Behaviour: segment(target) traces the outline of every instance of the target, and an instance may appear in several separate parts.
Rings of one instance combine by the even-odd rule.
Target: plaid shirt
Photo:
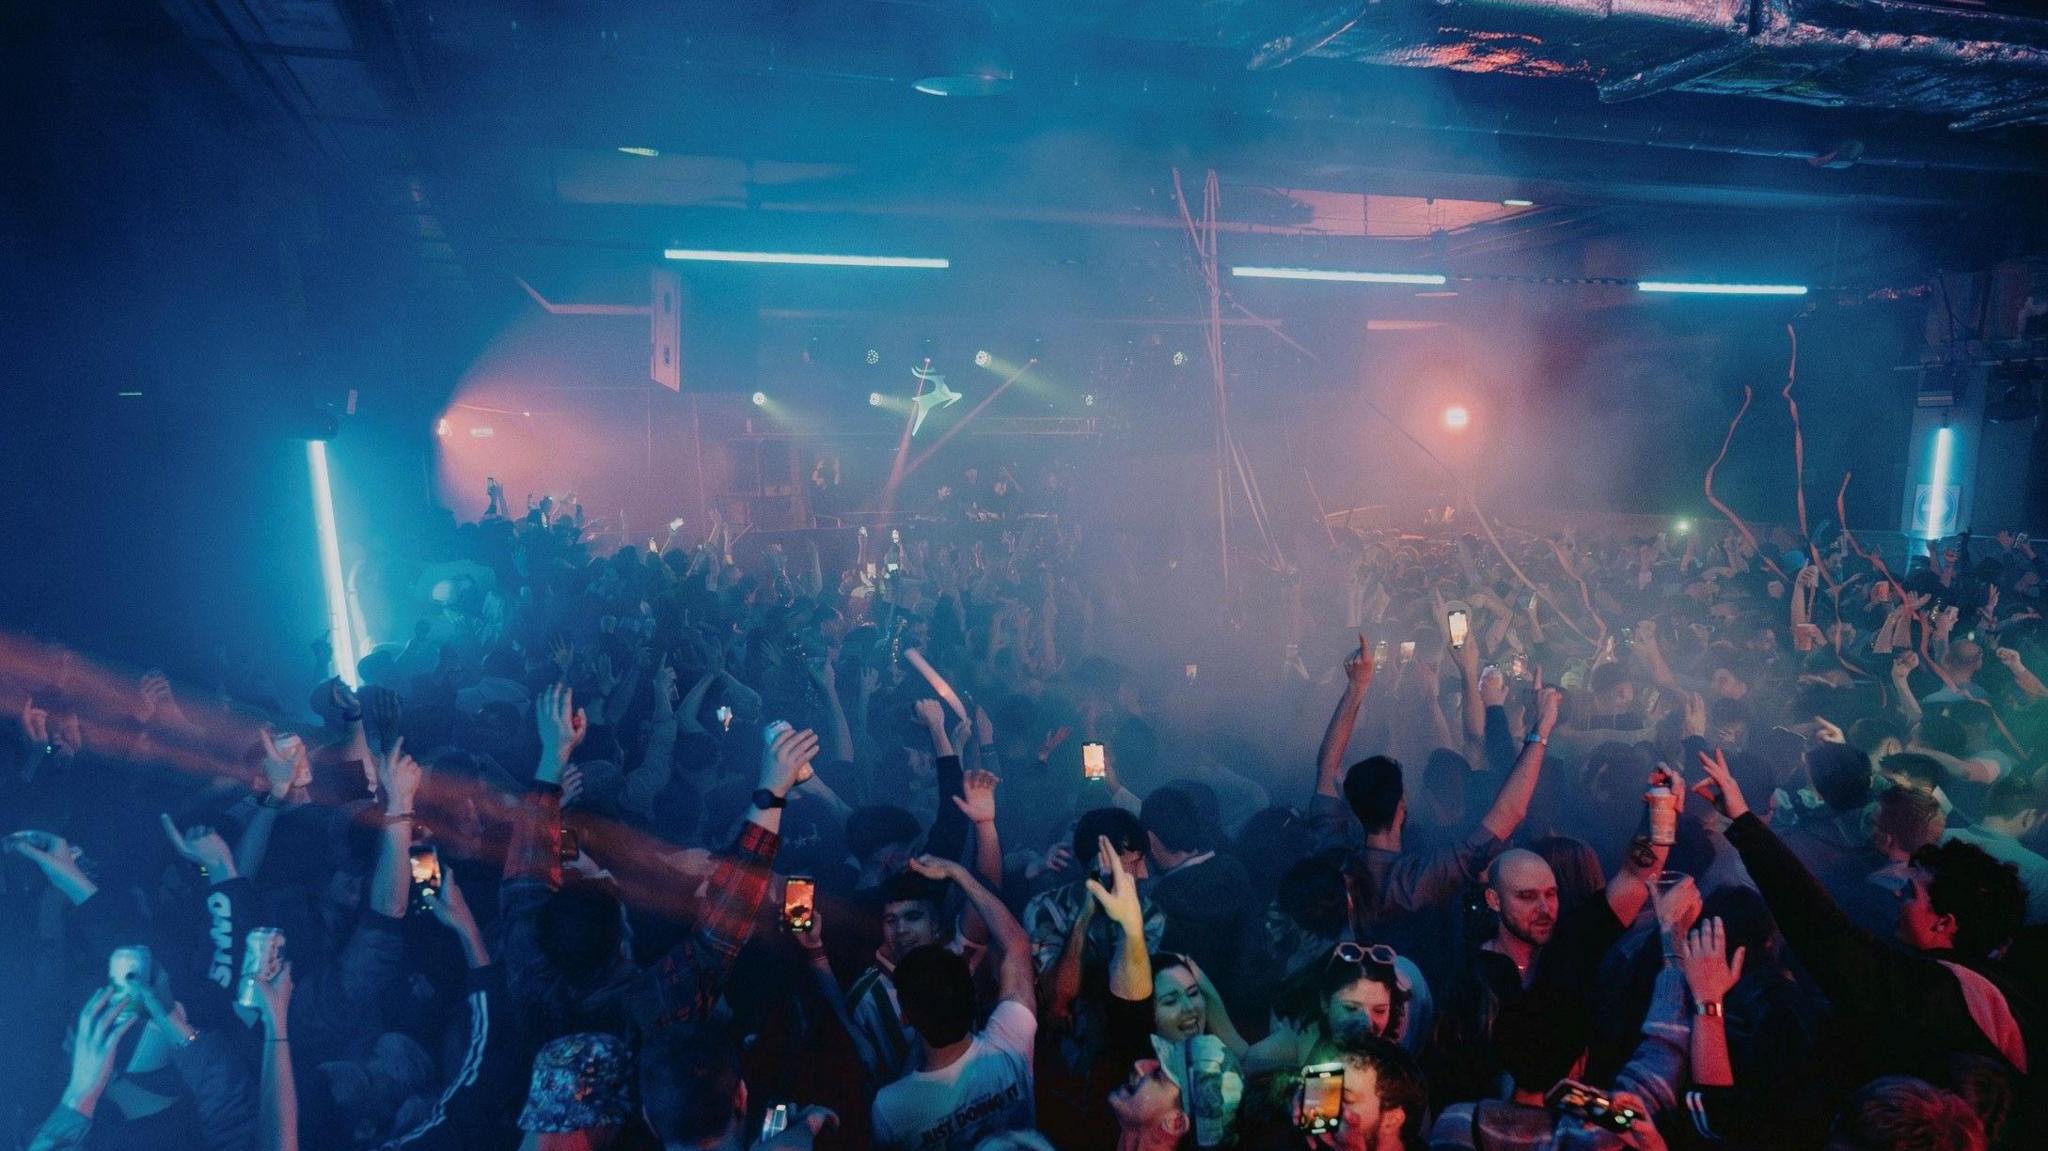
[[[505,925],[505,966],[515,1001],[526,1011],[542,1016],[535,1021],[546,1037],[574,1030],[660,1030],[705,1019],[720,995],[738,955],[751,936],[768,886],[780,836],[748,820],[731,850],[721,857],[708,883],[708,898],[698,906],[693,934],[647,968],[624,964],[608,978],[592,980],[593,973],[566,973],[553,968],[539,948],[536,923],[539,909],[561,885],[559,791],[536,787],[521,808],[508,854],[505,882],[501,889],[501,917]]]
[[[1035,967],[1041,975],[1053,968],[1064,950],[1069,932],[1083,909],[1093,898],[1083,881],[1075,881],[1041,893],[1027,903],[1020,920],[1030,939]],[[1087,928],[1084,964],[1106,967],[1114,953],[1118,933],[1115,924],[1105,915],[1097,914]],[[1140,905],[1144,915],[1144,934],[1149,952],[1157,953],[1165,927],[1165,917],[1143,889],[1141,884]]]

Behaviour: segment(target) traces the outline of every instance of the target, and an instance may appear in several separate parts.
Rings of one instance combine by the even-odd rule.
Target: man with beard
[[[1499,1085],[1500,1065],[1492,1046],[1492,1030],[1503,1005],[1520,997],[1531,984],[1543,947],[1550,942],[1559,911],[1558,883],[1550,866],[1539,856],[1520,848],[1503,852],[1491,865],[1485,901],[1499,918],[1496,933],[1470,953],[1448,992],[1438,1048],[1446,1062],[1436,1073],[1436,1081],[1450,1088],[1447,1098],[1492,1097]]]

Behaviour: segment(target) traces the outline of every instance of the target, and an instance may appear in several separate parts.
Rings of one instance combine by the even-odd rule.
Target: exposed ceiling
[[[1996,257],[2010,236],[2037,237],[2048,169],[2048,133],[2036,124],[2048,86],[2048,22],[2022,11],[1873,0],[1853,5],[1817,0],[1360,4],[1281,0],[1081,0],[567,3],[543,0],[161,0],[172,30],[285,146],[304,151],[410,248],[431,289],[506,294],[517,275],[553,296],[608,295],[638,282],[664,246],[967,252],[1006,275],[946,302],[976,308],[1080,270],[1121,303],[1135,282],[1186,260],[1171,173],[1220,172],[1225,245],[1241,261],[1440,267],[1512,276],[1793,276],[1805,282],[1871,286]],[[924,95],[918,80],[994,76],[1002,94],[981,98]],[[860,291],[813,307],[941,306],[929,298]],[[759,307],[791,306],[767,290]]]

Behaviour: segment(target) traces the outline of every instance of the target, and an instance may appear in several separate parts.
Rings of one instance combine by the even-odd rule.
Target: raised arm
[[[299,1118],[288,1026],[288,1011],[293,989],[290,963],[284,963],[272,979],[257,982],[258,1010],[263,1022],[263,1039],[258,1111],[258,1151],[297,1151]]]
[[[1727,1043],[1723,1005],[1727,994],[1739,982],[1746,950],[1738,946],[1730,956],[1726,951],[1723,924],[1718,917],[1701,921],[1681,940],[1667,933],[1664,942],[1690,987],[1695,1008],[1691,1031],[1691,1068],[1694,1081],[1704,1087],[1732,1087],[1735,1081]]]
[[[1907,649],[1895,657],[1891,665],[1890,676],[1898,712],[1910,724],[1916,724],[1924,713],[1910,685],[1911,672],[1919,667],[1920,659],[1916,652]]]
[[[827,707],[833,757],[838,761],[851,762],[857,758],[851,726],[837,690],[835,664],[829,656],[807,660],[809,673]]]
[[[370,887],[365,895],[370,910],[391,919],[400,919],[405,915],[410,887],[410,854],[415,823],[414,804],[422,773],[418,763],[403,753],[403,737],[399,737],[378,761],[377,770],[380,791],[384,798],[382,840]]]
[[[1347,748],[1361,708],[1374,675],[1375,668],[1370,645],[1362,634],[1359,649],[1345,659],[1346,687],[1323,737],[1319,750],[1316,794],[1333,798],[1340,798]]]
[[[1481,821],[1481,826],[1497,840],[1510,838],[1526,816],[1540,776],[1548,739],[1557,722],[1562,692],[1555,688],[1546,688],[1538,695],[1536,728],[1525,740],[1523,747],[1492,805]]]
[[[1145,916],[1135,882],[1122,865],[1119,855],[1106,836],[1098,840],[1098,865],[1111,879],[1108,888],[1094,878],[1085,880],[1089,893],[1118,929],[1118,937],[1110,968],[1109,990],[1117,998],[1129,1001],[1149,999],[1153,992],[1152,971],[1144,927]]]
[[[952,802],[969,820],[973,833],[973,868],[990,890],[1000,892],[1002,884],[1003,858],[996,826],[996,804],[995,793],[1000,780],[993,772],[977,770],[963,773],[963,794],[952,798]]]
[[[989,928],[993,944],[1001,952],[998,978],[1000,999],[1017,1002],[1036,1013],[1036,999],[1031,943],[1027,933],[1001,900],[960,863],[933,855],[923,855],[911,861],[911,868],[925,877],[951,881],[959,886],[971,906]]]

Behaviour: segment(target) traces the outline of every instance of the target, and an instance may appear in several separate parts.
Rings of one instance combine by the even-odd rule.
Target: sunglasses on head
[[[1398,958],[1397,952],[1389,946],[1381,944],[1367,946],[1347,941],[1336,943],[1331,955],[1331,961],[1359,966],[1369,961],[1377,965],[1392,968]]]

